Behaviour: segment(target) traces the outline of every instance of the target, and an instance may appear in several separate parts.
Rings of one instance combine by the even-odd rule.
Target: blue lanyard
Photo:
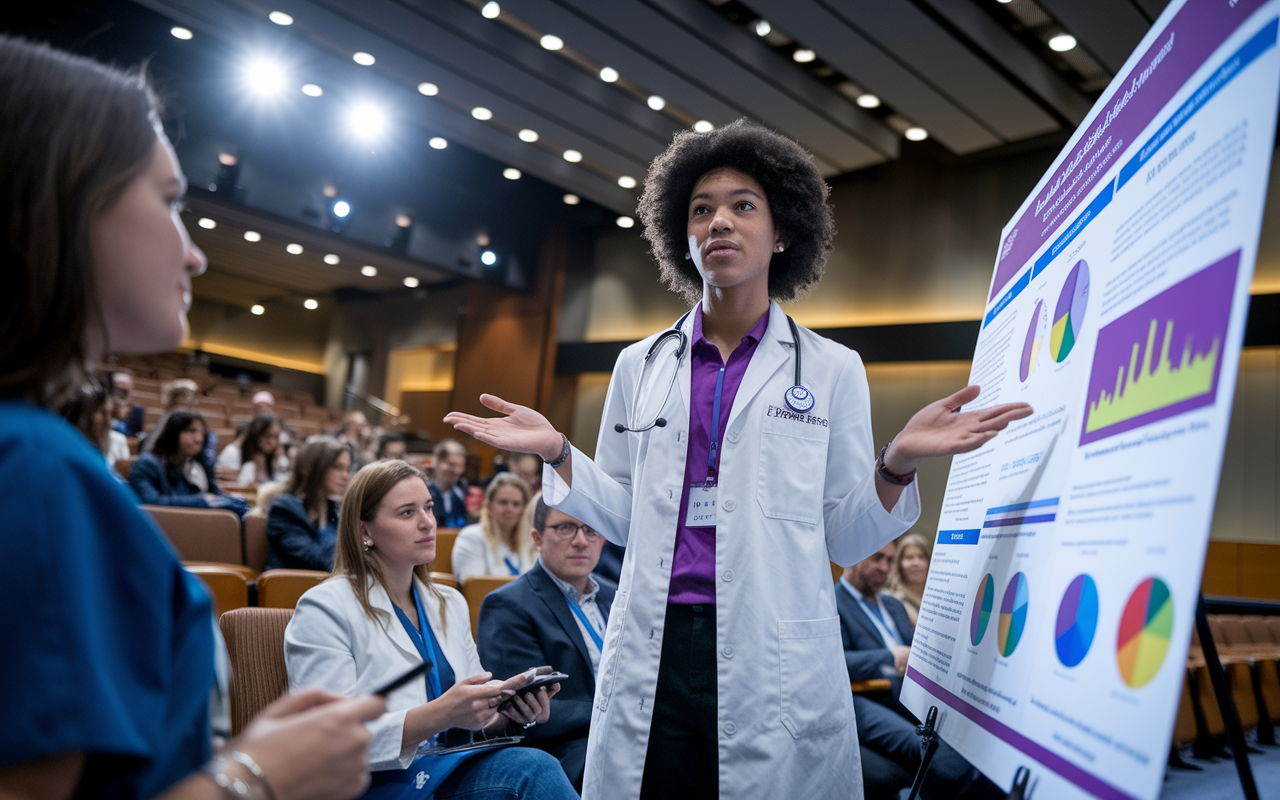
[[[862,606],[865,612],[868,616],[873,618],[873,622],[878,622],[880,627],[884,633],[898,645],[902,645],[902,641],[901,637],[894,628],[890,628],[879,608],[879,603],[871,603],[863,597],[860,596],[856,598]]]
[[[518,576],[521,574],[518,567],[509,556],[503,557],[506,565],[512,576]]]
[[[715,387],[711,425],[709,432],[710,443],[708,459],[707,485],[712,484],[712,475],[714,470],[718,445],[721,403],[726,366],[721,366],[718,373]]]
[[[582,624],[587,631],[598,651],[603,652],[603,641],[601,636],[595,629],[583,610],[566,595],[566,600],[571,610]]]
[[[443,694],[439,666],[434,658],[430,657],[423,634],[431,636],[433,649],[437,649],[434,634],[431,630],[420,599],[415,586],[412,590],[421,631],[415,629],[405,613],[397,605],[395,608],[400,621],[420,654],[424,662],[430,665],[426,679],[428,700],[434,700]]]

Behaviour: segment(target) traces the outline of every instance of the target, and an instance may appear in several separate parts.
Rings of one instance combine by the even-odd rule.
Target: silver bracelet
[[[561,433],[563,445],[562,450],[558,458],[547,463],[552,469],[556,469],[562,465],[569,457],[571,450],[570,443],[565,435]]]
[[[261,770],[253,760],[245,754],[232,751],[231,757],[225,754],[218,754],[200,769],[210,776],[217,786],[232,800],[274,800],[274,792]],[[248,772],[249,782],[235,774],[240,771],[239,767]],[[233,757],[237,755],[243,756],[249,763]]]
[[[249,770],[265,789],[267,800],[275,800],[275,793],[265,773],[252,757],[241,751],[233,750],[228,752],[231,758]]]

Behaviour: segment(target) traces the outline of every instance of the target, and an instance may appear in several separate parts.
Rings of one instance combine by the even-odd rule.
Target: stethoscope
[[[647,351],[633,394],[631,408],[638,408],[639,395],[643,386],[646,372],[665,343],[674,339],[678,345],[673,354],[676,360],[676,366],[672,372],[662,402],[658,407],[658,413],[665,407],[680,368],[681,361],[688,347],[689,340],[682,327],[692,310],[682,315],[673,327],[661,333]],[[794,350],[794,384],[785,392],[784,399],[787,406],[794,412],[800,414],[806,413],[813,408],[815,401],[813,394],[804,386],[801,377],[801,356],[798,327],[788,314],[787,319],[793,336]],[[646,425],[638,426],[629,417],[626,424],[618,423],[614,426],[615,432],[643,432],[656,427],[666,427],[667,421],[664,417],[655,415],[654,419]]]

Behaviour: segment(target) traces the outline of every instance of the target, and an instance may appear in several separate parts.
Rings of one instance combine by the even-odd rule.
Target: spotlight
[[[714,125],[710,121],[704,120],[699,120],[694,123],[693,127],[696,132],[705,133],[712,131],[714,129]]]
[[[171,35],[181,40],[189,40],[193,38],[193,32],[186,28],[179,26],[175,26],[170,30]]]
[[[254,243],[261,241],[262,237],[260,233],[256,231],[248,230],[244,232],[244,239],[249,242]]]
[[[268,15],[268,19],[275,24],[283,26],[288,26],[293,24],[294,20],[292,16],[284,12],[278,11],[273,11]]]
[[[522,173],[517,169],[509,167],[503,170],[502,176],[509,180],[517,180],[522,177]]]
[[[756,34],[761,37],[767,36],[772,30],[771,24],[768,21],[761,19],[756,24],[754,28]]]
[[[482,16],[488,19],[495,19],[501,14],[500,4],[491,0],[482,7],[481,12]]]
[[[397,227],[404,228],[409,228],[412,224],[412,220],[407,214],[400,214],[396,216],[395,223]]]
[[[648,97],[647,102],[648,106],[653,110],[660,111],[665,107],[666,103],[665,99],[657,95],[652,95]]]
[[[620,76],[617,70],[607,66],[600,69],[599,76],[602,81],[610,83],[615,82],[619,79]]]
[[[564,44],[563,40],[559,37],[551,34],[546,34],[540,38],[540,45],[545,49],[551,51],[557,51],[563,48]]]
[[[617,182],[620,187],[627,189],[631,189],[636,187],[637,183],[636,179],[634,177],[623,175],[618,178]]]
[[[481,121],[487,121],[492,119],[493,115],[492,111],[485,107],[476,107],[472,109],[471,113],[474,118]]]
[[[481,262],[486,266],[493,266],[497,261],[497,256],[495,252],[491,250],[486,250],[481,253],[480,258]]]
[[[1048,45],[1054,52],[1066,52],[1075,48],[1077,44],[1077,40],[1072,36],[1068,34],[1060,34],[1053,37],[1049,40]]]
[[[351,205],[346,200],[337,200],[332,206],[332,213],[339,218],[345,218],[351,213]]]
[[[302,86],[301,91],[306,95],[312,97],[319,97],[323,95],[323,88],[317,85],[308,83]]]
[[[432,149],[442,150],[448,147],[448,141],[441,137],[433,137],[427,142]]]
[[[531,143],[538,141],[539,137],[538,133],[531,129],[526,129],[519,130],[518,137],[522,142]]]
[[[413,276],[408,276],[403,279],[404,286],[411,288],[415,288],[419,286],[420,282],[418,278]]]
[[[805,48],[801,48],[794,51],[792,57],[797,63],[810,63],[816,59],[816,54],[813,50]]]
[[[199,227],[209,230],[216,228],[216,221],[207,217],[203,217],[198,220]]]
[[[928,138],[928,134],[926,130],[920,127],[916,126],[907,129],[904,133],[905,138],[914,142],[922,141]]]
[[[881,100],[876,95],[867,93],[859,96],[856,100],[857,105],[863,108],[871,109],[879,107],[881,104]]]
[[[572,205],[576,205],[580,203],[580,198],[575,194],[570,193],[564,195],[562,199],[565,204]]]
[[[219,153],[219,163],[225,166],[235,166],[238,160],[234,154],[228,153]]]
[[[312,298],[308,298],[303,303],[305,309],[311,310],[316,310],[318,307],[318,301]]]
[[[635,224],[634,218],[627,216],[621,216],[616,219],[616,224],[620,227],[625,229],[632,228]]]
[[[368,140],[377,138],[383,133],[387,125],[387,118],[385,112],[380,108],[368,103],[362,103],[353,107],[348,114],[348,123],[351,130],[358,138]]]
[[[259,57],[249,61],[245,68],[243,75],[246,84],[250,91],[261,97],[268,97],[278,94],[284,87],[287,81],[287,77],[283,68],[278,62],[265,58]]]
[[[353,54],[353,60],[358,64],[364,66],[372,66],[376,61],[374,56],[365,52],[357,52]]]
[[[255,315],[259,316],[265,314],[265,309],[263,305],[259,304],[255,304],[250,307],[250,312]]]
[[[564,150],[563,156],[564,160],[573,163],[577,163],[582,161],[583,157],[582,153],[573,149]]]
[[[429,82],[420,82],[417,88],[420,93],[425,96],[434,96],[438,94],[439,90],[438,86],[436,84]]]
[[[291,243],[286,246],[286,251],[290,254],[295,255],[299,255],[303,253],[304,249],[300,244],[295,243]]]
[[[324,256],[323,260],[326,264],[333,265],[337,265],[340,261],[340,256],[331,253]]]
[[[377,276],[378,272],[377,268],[371,265],[365,265],[361,267],[361,274],[367,277],[373,277]]]

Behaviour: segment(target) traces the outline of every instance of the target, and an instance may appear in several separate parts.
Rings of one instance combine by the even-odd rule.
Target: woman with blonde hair
[[[285,633],[285,654],[290,686],[318,686],[348,696],[369,692],[425,662],[429,665],[427,675],[387,694],[387,712],[369,724],[372,740],[368,753],[374,780],[368,798],[538,798],[577,798],[555,757],[526,747],[432,755],[438,735],[451,727],[500,735],[548,721],[551,699],[560,685],[504,700],[536,672],[532,669],[502,684],[482,668],[471,633],[468,605],[456,589],[431,583],[427,566],[435,557],[436,520],[424,473],[404,461],[381,461],[366,466],[351,480],[341,509],[334,569],[331,578],[303,595]]]
[[[886,589],[890,594],[902,602],[913,625],[915,625],[922,601],[922,596],[930,566],[931,552],[927,541],[924,536],[916,533],[909,533],[899,538],[897,551],[891,569]]]
[[[472,576],[518,576],[528,571],[536,561],[537,553],[531,534],[531,525],[521,525],[525,510],[530,506],[531,490],[525,480],[512,472],[502,472],[493,477],[485,492],[479,523],[467,526],[460,531],[452,552],[453,571],[460,584]]]

